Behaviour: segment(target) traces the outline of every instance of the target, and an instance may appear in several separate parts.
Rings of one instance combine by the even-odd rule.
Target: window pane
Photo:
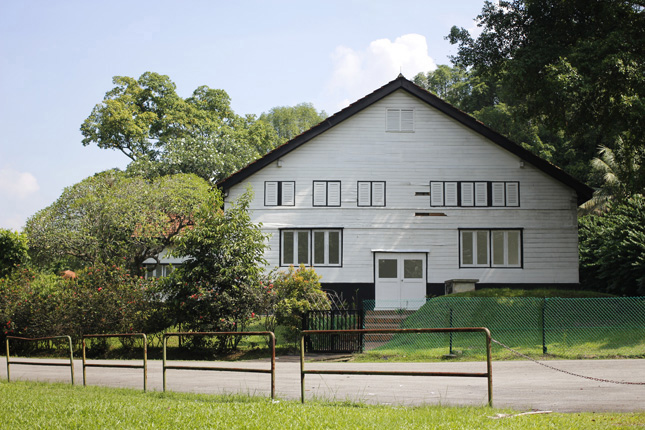
[[[493,263],[495,265],[505,265],[504,256],[504,231],[493,231],[492,234]]]
[[[508,239],[508,266],[520,266],[520,231],[507,231]]]
[[[473,232],[462,232],[462,264],[467,265],[471,265],[474,263],[473,258]]]
[[[294,264],[293,256],[294,256],[294,232],[283,232],[283,264],[287,265]]]
[[[477,265],[488,265],[488,231],[479,231],[476,233],[477,237]]]
[[[378,263],[379,267],[379,278],[397,278],[397,264],[398,260],[394,259],[379,259]]]
[[[409,260],[405,259],[404,262],[404,278],[409,279],[418,279],[423,278],[423,260]]]
[[[325,264],[325,233],[321,231],[315,231],[314,234],[314,264]]]
[[[309,265],[309,233],[305,231],[306,232],[298,232],[298,264],[302,264]]]
[[[340,232],[336,231],[332,231],[328,233],[329,260],[327,264],[340,264]]]

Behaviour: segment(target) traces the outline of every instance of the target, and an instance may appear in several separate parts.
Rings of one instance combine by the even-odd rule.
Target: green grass
[[[402,328],[471,327],[488,327],[493,338],[524,354],[537,359],[645,358],[645,301],[640,298],[612,298],[608,295],[594,292],[544,289],[525,290],[507,289],[487,289],[439,297],[430,300],[402,323]],[[356,357],[356,361],[408,361],[485,360],[485,343],[483,334],[452,334],[452,351],[450,351],[451,336],[447,334],[397,334],[385,345]],[[493,343],[492,352],[495,360],[522,359],[517,354]],[[543,353],[543,336],[548,353]],[[546,322],[543,330],[542,317]]]
[[[346,402],[333,403],[317,401],[304,404],[294,401],[272,401],[268,399],[236,395],[222,396],[153,392],[97,387],[73,387],[69,385],[26,382],[0,382],[0,428],[5,429],[167,429],[195,429],[199,428],[228,429],[412,429],[510,429],[575,428],[596,429],[641,428],[645,426],[645,413],[587,413],[531,415],[497,419],[490,419],[498,413],[511,414],[515,411],[485,408],[428,406],[414,407],[371,406]]]

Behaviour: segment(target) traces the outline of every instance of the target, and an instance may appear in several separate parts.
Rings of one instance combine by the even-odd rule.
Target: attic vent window
[[[414,132],[414,109],[391,108],[386,109],[386,132]]]

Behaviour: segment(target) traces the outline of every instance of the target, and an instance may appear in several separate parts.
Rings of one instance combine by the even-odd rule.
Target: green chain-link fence
[[[428,328],[451,327],[487,327],[496,340],[520,352],[531,356],[573,358],[645,357],[645,297],[633,298],[490,298],[439,297],[428,300],[416,311],[400,309],[378,310],[389,307],[384,302],[364,301],[366,328]],[[431,357],[451,354],[459,356],[479,356],[485,352],[481,338],[470,334],[434,334],[430,335],[398,334],[391,337],[366,339],[366,349],[385,354],[407,354]],[[499,359],[513,354],[499,346],[495,345],[493,351]]]

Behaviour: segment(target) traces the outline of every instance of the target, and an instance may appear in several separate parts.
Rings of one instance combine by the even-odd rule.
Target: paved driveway
[[[533,409],[566,412],[591,411],[645,411],[645,385],[620,385],[583,379],[548,369],[528,361],[493,362],[494,406],[524,410]],[[487,401],[486,378],[408,377],[390,376],[307,375],[305,381],[307,399],[317,398],[397,405],[439,404],[448,405],[484,405]],[[242,393],[269,397],[270,392],[270,376],[266,374],[167,370],[167,389],[174,391],[205,393]],[[550,366],[598,378],[645,383],[645,360],[585,360],[581,361],[547,361]],[[485,372],[485,363],[343,363],[313,362],[306,364],[306,369],[398,370],[421,371]],[[87,368],[87,385],[142,388],[142,370],[110,368]],[[280,399],[300,399],[300,365],[295,357],[279,357],[276,367],[276,397]],[[11,365],[11,379],[69,382],[70,377],[69,368],[58,367]],[[162,391],[161,361],[150,361],[148,365],[148,390]],[[236,363],[218,363],[219,366],[270,368],[267,361]],[[82,362],[75,361],[76,385],[82,385]],[[6,379],[6,358],[0,360],[0,378]]]

